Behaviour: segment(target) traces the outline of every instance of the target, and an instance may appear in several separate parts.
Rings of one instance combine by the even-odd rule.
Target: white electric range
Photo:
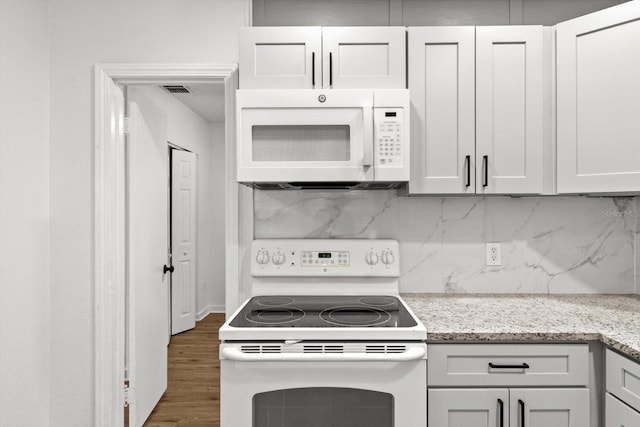
[[[314,425],[330,427],[424,427],[426,423],[426,330],[398,294],[399,258],[398,242],[393,240],[321,239],[268,239],[253,241],[250,257],[252,279],[251,298],[242,305],[220,329],[221,389],[221,427],[281,427]]]

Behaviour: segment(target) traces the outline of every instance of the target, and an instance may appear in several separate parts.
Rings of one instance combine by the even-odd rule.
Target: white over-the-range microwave
[[[237,90],[237,181],[261,189],[280,189],[313,188],[322,189],[345,188],[393,188],[409,180],[410,147],[409,142],[409,91],[405,89],[365,90]]]

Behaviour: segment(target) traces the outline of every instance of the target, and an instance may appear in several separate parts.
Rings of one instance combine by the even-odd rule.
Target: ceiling
[[[192,93],[170,93],[191,109],[209,122],[215,123],[224,122],[224,85],[222,82],[218,83],[208,83],[194,83],[184,84]]]

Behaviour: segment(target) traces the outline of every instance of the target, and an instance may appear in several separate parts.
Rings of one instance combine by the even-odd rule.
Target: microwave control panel
[[[374,108],[374,131],[375,145],[374,149],[375,161],[376,166],[386,167],[399,167],[403,166],[404,151],[403,136],[404,131],[403,126],[403,108]]]

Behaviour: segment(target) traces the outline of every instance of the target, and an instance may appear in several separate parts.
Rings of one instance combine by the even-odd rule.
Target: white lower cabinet
[[[640,413],[625,404],[609,393],[606,393],[605,398],[605,427],[633,427],[640,426]]]
[[[428,372],[428,427],[586,427],[590,425],[590,398],[588,362],[589,352],[587,344],[433,344],[429,345]]]
[[[465,426],[484,427],[494,427],[508,424],[509,400],[509,389],[496,389],[485,388],[481,389],[433,389],[428,391],[428,427],[461,427]],[[503,424],[499,423],[502,419]]]
[[[430,389],[428,395],[428,413],[429,427],[508,427],[583,427],[589,425],[589,389],[529,389],[483,388],[481,389]]]
[[[636,427],[640,426],[640,364],[617,353],[607,348],[606,353],[606,386],[605,411],[606,427]]]

